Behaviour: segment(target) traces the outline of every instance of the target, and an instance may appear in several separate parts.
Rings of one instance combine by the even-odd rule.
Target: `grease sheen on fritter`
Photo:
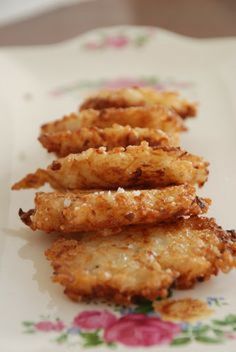
[[[172,108],[183,118],[194,116],[196,115],[196,104],[191,102],[186,99],[181,98],[178,92],[162,91],[158,91],[152,88],[146,87],[134,87],[130,88],[125,88],[110,90],[102,90],[87,98],[81,106],[80,110],[89,109],[91,108],[99,110],[101,109],[113,107],[118,108],[120,107],[125,108],[135,106],[149,106],[161,104],[170,108]]]
[[[89,149],[79,154],[71,154],[67,157],[56,160],[46,169],[38,169],[34,174],[29,174],[20,181],[15,184],[12,188],[16,190],[24,188],[37,188],[48,182],[54,189],[65,190],[94,189],[116,189],[119,187],[129,188],[140,187],[147,187],[151,188],[188,183],[202,185],[206,182],[208,174],[208,163],[200,157],[188,153],[179,148],[169,147],[150,147],[147,142],[143,142],[138,146],[129,146],[126,148],[117,148],[107,151],[105,147],[97,149]]]
[[[208,280],[212,275],[217,275],[218,271],[228,272],[236,264],[235,253],[236,255],[235,233],[223,231],[212,219],[194,217],[185,220],[180,219],[172,224],[161,224],[157,226],[135,226],[126,228],[120,233],[101,238],[95,233],[82,235],[76,239],[59,239],[46,252],[46,256],[51,262],[54,271],[53,280],[65,286],[65,292],[72,300],[93,299],[106,299],[123,304],[129,304],[134,300],[140,297],[153,300],[160,296],[166,296],[168,288],[172,286],[183,289],[190,288],[198,281]]]
[[[196,215],[201,214],[206,212],[210,203],[210,199],[197,198],[194,187],[189,185],[182,185],[180,186],[168,187],[158,190],[143,190],[127,191],[120,189],[116,192],[104,191],[89,193],[60,193],[56,192],[50,193],[37,193],[35,199],[35,209],[26,212],[20,211],[20,216],[23,222],[30,226],[34,230],[38,229],[48,232],[54,231],[67,233],[74,232],[103,230],[108,228],[117,229],[121,227],[133,224],[156,223],[171,220],[181,216]]]

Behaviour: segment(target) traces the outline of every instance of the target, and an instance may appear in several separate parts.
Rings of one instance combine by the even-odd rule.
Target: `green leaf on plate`
[[[68,339],[68,335],[65,333],[62,334],[58,337],[56,338],[56,342],[60,344],[65,343]]]
[[[216,325],[222,326],[229,325],[227,321],[223,320],[219,320],[215,319],[216,320],[212,320],[212,323]]]
[[[148,300],[143,300],[143,301],[139,303],[137,307],[134,309],[134,313],[144,313],[142,314],[153,312],[153,309],[152,302]]]
[[[147,35],[141,35],[137,37],[136,37],[134,41],[134,42],[136,46],[140,46],[144,45],[147,41],[149,39]]]
[[[215,335],[220,337],[224,335],[224,331],[221,330],[216,328],[212,328],[212,330]]]
[[[234,314],[230,314],[226,316],[225,319],[219,320],[221,319],[212,320],[213,324],[218,325],[224,326],[226,325],[230,325],[235,326],[236,324],[236,315]]]
[[[203,336],[196,336],[195,339],[197,342],[206,343],[212,344],[221,343],[223,340],[220,338],[211,337],[202,335]]]
[[[96,346],[102,344],[103,344],[103,342],[98,334],[98,331],[96,331],[94,332],[88,333],[80,332],[80,336],[84,339],[84,347],[89,347]]]
[[[206,332],[210,330],[210,326],[206,325],[201,325],[197,327],[194,327],[192,330],[193,335],[202,335],[206,333]]]
[[[180,338],[176,338],[173,340],[172,341],[170,345],[172,346],[176,346],[185,345],[191,342],[191,338],[189,337],[178,337]]]
[[[229,324],[229,325],[234,324],[232,325],[236,324],[236,315],[232,314],[230,314],[225,318],[225,322]]]
[[[22,324],[27,327],[32,326],[35,324],[31,321],[23,321]]]

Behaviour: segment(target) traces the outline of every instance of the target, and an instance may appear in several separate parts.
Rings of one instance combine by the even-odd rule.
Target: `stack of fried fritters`
[[[45,253],[54,268],[54,280],[65,286],[66,295],[75,300],[101,298],[128,305],[139,298],[153,299],[166,296],[170,287],[183,288],[192,287],[196,281],[202,281],[221,270],[225,273],[235,266],[236,243],[234,231],[224,231],[211,219],[199,216],[207,211],[211,200],[197,197],[194,185],[202,186],[206,182],[208,173],[208,163],[198,156],[190,154],[178,147],[180,132],[186,130],[184,119],[196,115],[196,106],[172,92],[158,92],[154,89],[134,87],[109,91],[102,91],[84,101],[78,113],[74,113],[54,122],[43,125],[39,139],[43,146],[60,157],[45,169],[39,169],[14,185],[12,189],[37,188],[48,182],[56,191],[49,193],[36,193],[34,209],[27,212],[19,211],[22,221],[35,230],[64,233]]]

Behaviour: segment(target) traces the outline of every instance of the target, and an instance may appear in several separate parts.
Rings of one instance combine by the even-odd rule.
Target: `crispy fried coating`
[[[37,193],[35,199],[35,209],[25,213],[21,209],[19,214],[23,222],[29,226],[34,230],[42,230],[46,232],[50,232],[55,231],[65,233],[87,231],[95,231],[110,228],[117,229],[126,225],[163,222],[169,220],[182,216],[202,214],[206,212],[211,200],[196,197],[195,188],[189,185],[178,186],[168,187],[158,190],[141,190],[129,191],[119,188],[117,192],[105,191],[90,193],[60,193],[56,192],[50,193]]]
[[[225,232],[218,226],[213,219],[193,217],[188,219],[180,219],[173,223],[150,226],[133,226],[126,228],[120,233],[101,238],[95,233],[85,234],[75,239],[59,238],[45,254],[51,262],[54,271],[53,280],[65,286],[65,293],[72,299],[77,301],[100,298],[105,299],[121,304],[129,304],[140,297],[153,300],[158,296],[166,296],[168,287],[173,286],[180,288],[190,288],[198,281],[204,281],[217,274],[219,270],[227,272],[236,265],[236,236],[234,231]]]
[[[89,149],[79,154],[71,154],[67,157],[56,160],[46,169],[38,169],[34,174],[29,174],[24,178],[13,186],[12,189],[17,190],[27,188],[37,188],[48,182],[54,188],[59,190],[102,189],[115,189],[119,187],[132,188],[137,186],[151,188],[188,183],[202,185],[206,182],[208,173],[207,165],[209,164],[200,157],[187,153],[179,148],[169,147],[150,147],[147,142],[142,142],[140,146],[129,146],[126,148],[117,148],[107,151],[105,147],[101,147],[98,149]]]
[[[180,132],[186,130],[183,121],[176,112],[164,106],[159,105],[154,107],[150,107],[146,106],[142,107],[118,108],[110,108],[102,110],[95,110],[91,109],[82,111],[79,113],[73,113],[60,119],[54,121],[43,125],[41,128],[41,134],[68,131],[75,131],[83,127],[96,127],[101,128],[112,127],[114,123],[124,126],[131,125],[129,126],[134,127],[160,129],[167,133],[169,135],[175,134]]]
[[[161,104],[170,108],[172,108],[183,118],[194,116],[196,115],[196,104],[192,103],[187,100],[180,97],[179,93],[175,92],[164,91],[160,92],[152,88],[144,87],[134,87],[130,88],[126,88],[113,90],[104,90],[100,91],[93,95],[87,98],[81,106],[80,110],[89,109],[94,109],[99,110],[112,107],[119,108],[121,107],[124,108],[135,106],[146,106]]]
[[[73,153],[79,153],[90,148],[97,148],[101,146],[105,146],[109,149],[116,147],[126,147],[130,145],[139,145],[143,141],[147,141],[150,146],[162,146],[179,145],[179,139],[177,134],[169,138],[166,133],[159,129],[137,128],[133,128],[129,126],[113,125],[114,126],[102,129],[95,127],[86,128],[86,127],[73,131],[65,131],[48,134],[42,134],[39,138],[42,145],[50,152],[55,152],[59,157],[63,157]]]

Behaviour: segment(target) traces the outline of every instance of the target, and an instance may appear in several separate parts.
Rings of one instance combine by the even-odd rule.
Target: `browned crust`
[[[20,207],[18,214],[24,224],[30,227],[32,226],[32,222],[31,217],[35,212],[35,210],[33,209],[28,210],[30,211],[24,212]]]
[[[179,139],[177,133],[171,138],[161,130],[144,128],[134,128],[127,126],[114,125],[111,127],[102,129],[95,127],[86,127],[73,131],[68,131],[40,134],[39,140],[44,147],[50,152],[55,152],[59,157],[63,157],[73,153],[79,153],[90,148],[97,148],[104,145],[109,150],[115,147],[126,147],[130,145],[139,145],[143,141],[147,141],[150,146],[179,145]]]
[[[80,107],[80,111],[87,110],[87,109],[102,110],[112,108],[118,109],[119,108],[123,108],[123,109],[135,106],[137,107],[146,105],[145,104],[145,102],[140,100],[134,105],[130,102],[124,98],[110,99],[112,98],[107,97],[101,98],[103,97],[99,97],[93,96],[95,97],[89,97],[82,103]]]
[[[27,188],[37,188],[48,182],[54,188],[60,190],[99,189],[115,189],[119,187],[131,188],[138,187],[151,188],[182,184],[186,183],[202,185],[206,182],[208,175],[208,163],[200,157],[188,153],[178,148],[166,146],[158,147],[150,147],[147,142],[143,142],[138,146],[129,146],[126,148],[116,148],[107,151],[105,147],[97,149],[90,149],[80,154],[71,154],[67,157],[56,160],[45,170],[39,169],[33,174],[28,175],[20,181],[13,185],[12,189],[17,190]]]
[[[109,228],[120,228],[120,227],[134,224],[155,223],[172,220],[181,216],[198,215],[206,212],[210,203],[209,199],[200,198],[196,196],[194,187],[189,185],[183,185],[154,190],[133,191],[103,192],[105,191],[84,194],[76,193],[37,193],[35,199],[35,209],[26,213],[20,212],[20,216],[23,222],[32,228],[49,232],[55,231],[65,233],[101,230]]]
[[[16,183],[12,186],[12,190],[17,190],[24,189],[35,188],[35,189],[39,188],[43,185],[48,182],[52,185],[52,188],[54,183],[53,179],[50,180],[50,183],[49,180],[49,175],[48,175],[46,170],[41,169],[37,169],[35,173],[31,173],[25,176],[23,179]],[[57,187],[57,185],[55,182],[55,187]],[[52,166],[53,168],[53,163]]]
[[[84,236],[76,239],[59,239],[46,252],[46,256],[50,260],[54,270],[53,280],[65,286],[65,293],[73,300],[107,299],[120,304],[129,304],[139,297],[153,300],[158,296],[166,296],[168,287],[173,285],[177,288],[192,288],[196,282],[208,280],[211,275],[217,275],[219,270],[226,272],[236,266],[236,241],[235,232],[224,231],[216,224],[214,219],[194,217],[187,219],[180,219],[173,223],[156,226],[141,226],[129,227],[119,234],[99,239],[95,233],[88,238]],[[113,267],[109,266],[111,258],[119,256],[119,251],[127,256],[129,263],[122,272],[122,276],[118,275],[121,263],[113,261]],[[128,289],[123,288],[123,282],[128,282],[130,275],[129,269],[133,267],[133,260],[138,263],[137,272],[132,272],[133,277],[138,279]],[[95,276],[93,267],[87,266],[87,261],[95,246],[96,252],[93,265],[98,264],[99,268]],[[142,273],[141,268],[145,269],[149,278],[146,282],[149,287],[145,287],[142,280],[138,281]],[[147,260],[150,255],[155,255],[155,260],[151,262],[159,265],[154,268]],[[104,278],[101,271],[110,268],[110,277]],[[103,255],[103,250],[106,250],[107,255]],[[154,279],[157,272],[159,279]],[[87,272],[82,270],[87,267]],[[176,261],[182,257],[182,261]]]
[[[197,105],[187,100],[180,97],[179,93],[175,92],[171,92],[165,91],[161,92],[151,88],[131,87],[133,88],[128,88],[106,91],[101,91],[96,94],[87,98],[82,104],[80,108],[80,111],[87,109],[103,110],[109,108],[127,108],[135,106],[146,106],[163,105],[169,108],[173,108],[183,119],[190,117],[196,116],[197,110]]]
[[[180,116],[173,110],[161,105],[156,106],[147,106],[124,108],[110,108],[99,110],[90,109],[82,111],[79,114],[73,113],[58,120],[44,124],[41,128],[41,134],[68,131],[75,131],[86,126],[87,128],[92,127],[104,128],[111,127],[115,124],[126,126],[145,128],[160,129],[169,134],[174,134],[187,130]]]
[[[67,130],[72,131],[76,130],[81,127],[80,121],[79,114],[75,113],[71,113],[68,115],[66,115],[59,119],[53,120],[52,122],[48,122],[42,125],[41,128],[41,134],[46,134],[58,132],[67,131]],[[94,114],[96,114],[96,111],[94,111]]]
[[[168,277],[162,282],[163,288],[160,289],[157,288],[151,289],[147,287],[142,290],[125,290],[119,291],[116,287],[112,287],[109,285],[105,286],[99,285],[94,286],[89,293],[86,291],[74,289],[69,287],[64,290],[64,293],[72,300],[76,302],[86,301],[90,301],[96,299],[104,299],[109,302],[115,302],[116,304],[129,305],[133,303],[137,302],[144,298],[148,299],[152,301],[159,297],[166,297],[168,294],[168,289],[170,285],[171,279],[171,274],[169,279]],[[58,280],[53,280],[56,282]],[[164,288],[165,286],[168,288]]]
[[[204,255],[211,260],[211,266],[201,275],[192,278],[189,272],[184,275],[180,275],[175,282],[174,284],[174,288],[183,290],[192,288],[197,282],[203,282],[209,280],[212,275],[217,276],[220,271],[227,273],[232,269],[236,267],[236,230],[228,231],[224,231],[221,226],[217,225],[214,218],[203,218],[202,217],[203,221],[198,222],[198,217],[194,217],[193,220],[192,228],[196,230],[203,231],[207,230],[211,232],[207,239],[209,244],[209,248],[205,251]],[[212,239],[213,233],[216,237],[218,242],[218,248],[219,252],[218,254],[213,252],[211,247],[210,247]]]

